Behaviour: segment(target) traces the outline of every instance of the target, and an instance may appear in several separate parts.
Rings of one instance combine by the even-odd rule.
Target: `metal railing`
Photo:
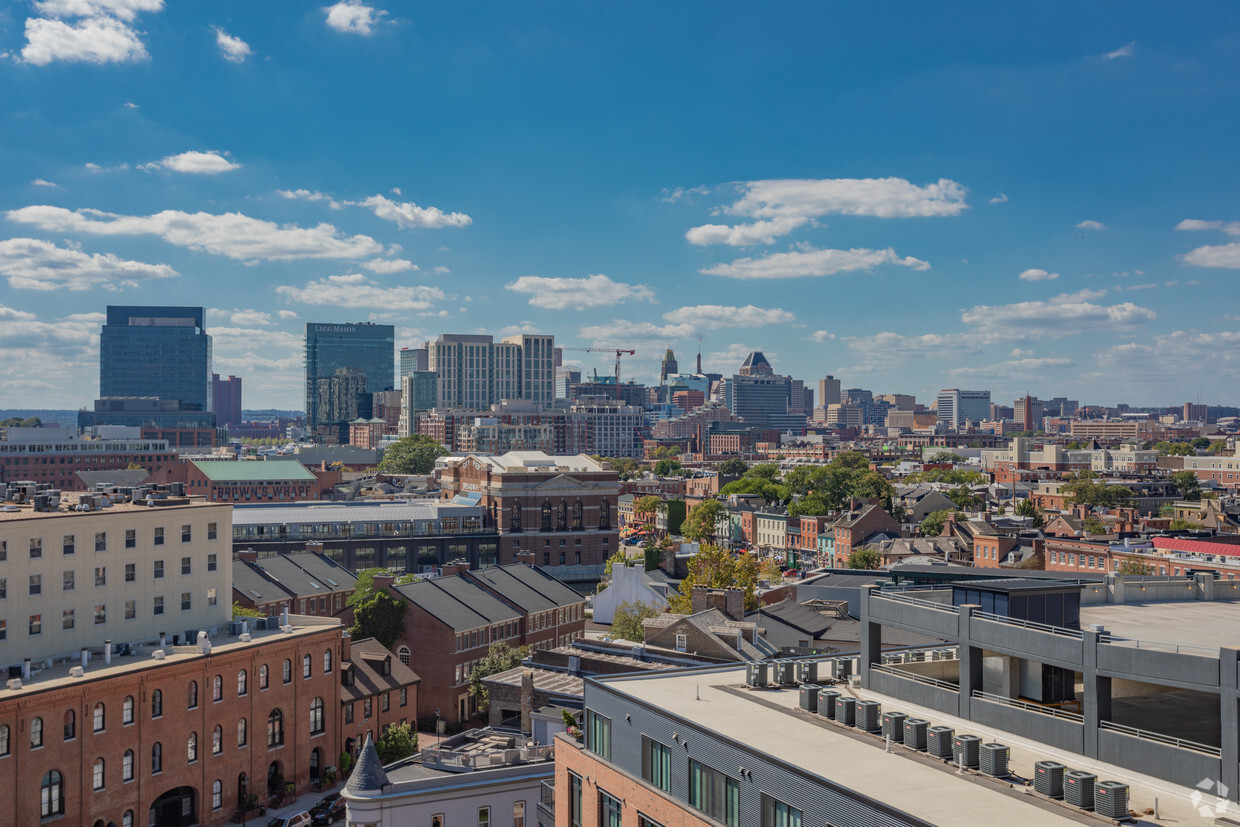
[[[986,612],[974,612],[972,617],[1017,626],[1041,632],[1080,640],[1084,638],[1081,630],[1055,626]]]
[[[549,812],[554,812],[554,806],[555,794],[554,781],[540,781],[539,798],[539,804]]]
[[[959,685],[904,670],[896,669],[890,666],[875,663],[871,665],[871,670],[889,674],[895,677],[901,678],[955,692],[959,692]]]
[[[1199,656],[1218,657],[1219,650],[1214,648],[1184,644],[1125,638],[1108,633],[1100,636],[1100,642],[1109,645],[1124,646],[1141,649],[1173,652],[1179,654],[1189,654]]]
[[[916,598],[910,597],[904,594],[893,593],[885,592],[876,592],[871,595],[876,598],[906,603],[920,607],[952,614],[959,614],[959,610],[954,606]]]
[[[422,751],[422,761],[424,765],[448,770],[468,771],[552,760],[554,756],[554,745],[546,745],[479,752],[457,752],[450,750],[440,750],[430,749]]]
[[[1215,757],[1221,757],[1221,748],[1132,727],[1122,725],[1107,721],[1100,721],[1099,725],[1100,729],[1114,731],[1127,736],[1201,753]]]
[[[1067,711],[1056,707],[1027,702],[1012,698],[978,690],[974,690],[971,695],[974,698],[1017,708],[1036,713],[1067,720],[1077,723],[1083,723],[1083,714]]]

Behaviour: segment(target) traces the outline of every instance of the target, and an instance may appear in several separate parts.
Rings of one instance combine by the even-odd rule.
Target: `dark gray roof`
[[[478,579],[526,611],[540,611],[582,603],[586,597],[543,571],[524,563],[471,571],[470,576]]]
[[[426,612],[457,631],[464,631],[520,618],[521,614],[460,575],[421,581],[397,587],[397,591]]]
[[[330,559],[319,554],[307,552],[296,554],[285,555],[286,559],[303,570],[319,582],[333,590],[341,590],[355,588],[357,579],[356,575]]]
[[[271,579],[277,582],[286,589],[299,597],[307,597],[325,595],[348,587],[339,585],[340,580],[334,577],[338,582],[335,586],[314,576],[282,554],[258,559],[255,564]],[[312,557],[317,555],[303,554],[297,557]],[[351,582],[357,582],[355,576]]]
[[[346,789],[354,792],[382,790],[389,782],[370,735],[368,731],[356,766],[346,785]]]
[[[77,471],[76,475],[88,488],[93,490],[97,484],[106,484],[124,487],[131,487],[140,486],[150,474],[144,468],[135,470],[117,470],[99,471],[89,470]]]
[[[233,587],[235,592],[256,603],[265,603],[289,599],[295,596],[293,592],[268,579],[252,564],[240,561],[236,561],[233,567]]]
[[[407,666],[393,653],[373,638],[366,638],[352,643],[350,662],[354,669],[354,681],[352,685],[340,687],[343,700],[356,700],[391,691],[420,682],[421,678]],[[386,675],[382,674],[382,663],[385,658],[390,658],[390,674]]]
[[[761,625],[764,617],[773,618],[815,637],[830,628],[832,619],[789,598],[779,602],[759,609],[746,615],[746,619],[753,620]]]
[[[758,351],[754,351],[749,353],[743,362],[741,367],[747,367],[751,368],[758,365],[765,365],[769,367],[770,363],[762,352]]]
[[[989,580],[973,580],[966,582],[949,584],[954,587],[965,588],[973,590],[1001,593],[1009,593],[1021,591],[1037,591],[1079,589],[1083,587],[1081,584],[1033,578],[998,578]]]

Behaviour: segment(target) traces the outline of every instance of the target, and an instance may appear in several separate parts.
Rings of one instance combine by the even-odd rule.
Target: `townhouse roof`
[[[277,582],[284,588],[299,597],[310,597],[355,588],[357,577],[344,569],[337,566],[335,571],[327,570],[322,561],[317,555],[310,552],[293,555],[277,555],[257,559],[254,565],[269,578]]]
[[[389,650],[372,637],[352,642],[350,660],[346,662],[354,669],[353,685],[341,686],[342,701],[352,701],[399,689],[420,682],[420,677]],[[389,658],[389,674],[384,674],[383,663]]]
[[[464,577],[459,574],[454,576],[420,581],[396,587],[397,591],[423,610],[455,631],[465,631],[496,623],[519,619],[521,614]]]
[[[301,462],[293,460],[240,461],[230,460],[190,460],[210,481],[223,483],[240,482],[313,482],[317,479]]]
[[[745,616],[761,624],[761,618],[772,618],[815,637],[831,627],[831,618],[792,599],[786,599],[775,604],[761,607],[757,610]]]
[[[526,612],[539,612],[580,603],[586,599],[583,595],[542,571],[524,563],[469,571],[469,577],[485,584],[522,609]]]
[[[260,569],[254,564],[237,560],[233,567],[233,589],[255,603],[266,603],[291,599],[296,596],[293,591],[265,577]]]
[[[483,679],[486,683],[521,687],[524,671],[528,668],[532,673],[534,691],[556,696],[580,699],[583,694],[584,679],[564,672],[534,667],[517,666],[508,670],[490,675]]]
[[[757,627],[752,621],[738,621],[730,619],[720,609],[709,609],[692,615],[684,615],[664,613],[651,618],[643,618],[643,627],[651,627],[663,630],[669,629],[680,623],[686,623],[717,638],[720,634],[739,635],[740,644],[735,650],[743,659],[760,660],[777,653],[777,649],[759,636],[754,639],[758,642],[750,642],[740,632],[744,629]],[[720,645],[725,643],[720,639]]]

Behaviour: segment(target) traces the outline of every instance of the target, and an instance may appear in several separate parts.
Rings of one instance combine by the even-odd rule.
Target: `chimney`
[[[345,662],[351,661],[351,636],[347,631],[343,631],[342,634],[340,659],[342,663]]]
[[[109,639],[105,640],[104,651],[104,661],[105,665],[110,665],[112,656],[112,641]]]
[[[528,735],[532,734],[532,714],[534,702],[534,685],[533,670],[529,668],[523,668],[521,676],[521,729],[523,734]]]
[[[235,552],[236,559],[246,563],[255,563],[257,558],[257,552],[252,549],[247,549]]]
[[[702,586],[693,586],[691,592],[691,613],[696,614],[709,608],[708,596],[709,588]]]
[[[90,655],[88,648],[82,647],[80,651],[80,664],[83,668],[87,667],[89,663]]]
[[[22,665],[22,671],[21,673],[23,681],[27,682],[31,680],[31,658],[25,658]]]
[[[730,619],[739,621],[744,619],[744,592],[739,589],[732,588],[723,590],[724,602],[723,611]]]
[[[453,560],[446,563],[440,567],[441,576],[446,577],[453,576],[457,574],[469,571],[469,566],[468,561],[460,560]],[[378,582],[378,576],[375,577],[376,583]]]
[[[164,650],[167,646],[166,633],[162,631],[159,634],[159,647]]]
[[[305,547],[306,552],[322,555],[324,552],[324,545],[322,542],[314,541],[308,541]]]
[[[395,580],[395,576],[387,573],[373,575],[373,586],[376,593],[386,591],[391,591],[394,586]]]

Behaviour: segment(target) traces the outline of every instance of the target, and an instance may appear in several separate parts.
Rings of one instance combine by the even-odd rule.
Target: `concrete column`
[[[1100,627],[1095,629],[1083,630],[1083,658],[1082,673],[1083,695],[1082,703],[1084,736],[1083,752],[1086,757],[1097,758],[1099,754],[1099,722],[1110,717],[1111,711],[1111,680],[1097,675],[1097,667],[1099,639],[1103,631]]]
[[[973,691],[982,689],[983,679],[983,664],[982,649],[972,645],[971,626],[973,613],[981,610],[982,606],[973,604],[959,606],[959,646],[958,650],[959,664],[959,717],[971,721],[971,701]]]
[[[878,591],[879,586],[871,584],[862,587],[860,591],[860,670],[862,687],[870,689],[870,664],[881,661],[882,644],[881,629],[881,624],[870,621],[870,601],[874,592]]]
[[[1233,801],[1240,800],[1240,694],[1238,684],[1240,680],[1240,648],[1234,647],[1220,648],[1220,687],[1221,783],[1227,788],[1227,797]]]

